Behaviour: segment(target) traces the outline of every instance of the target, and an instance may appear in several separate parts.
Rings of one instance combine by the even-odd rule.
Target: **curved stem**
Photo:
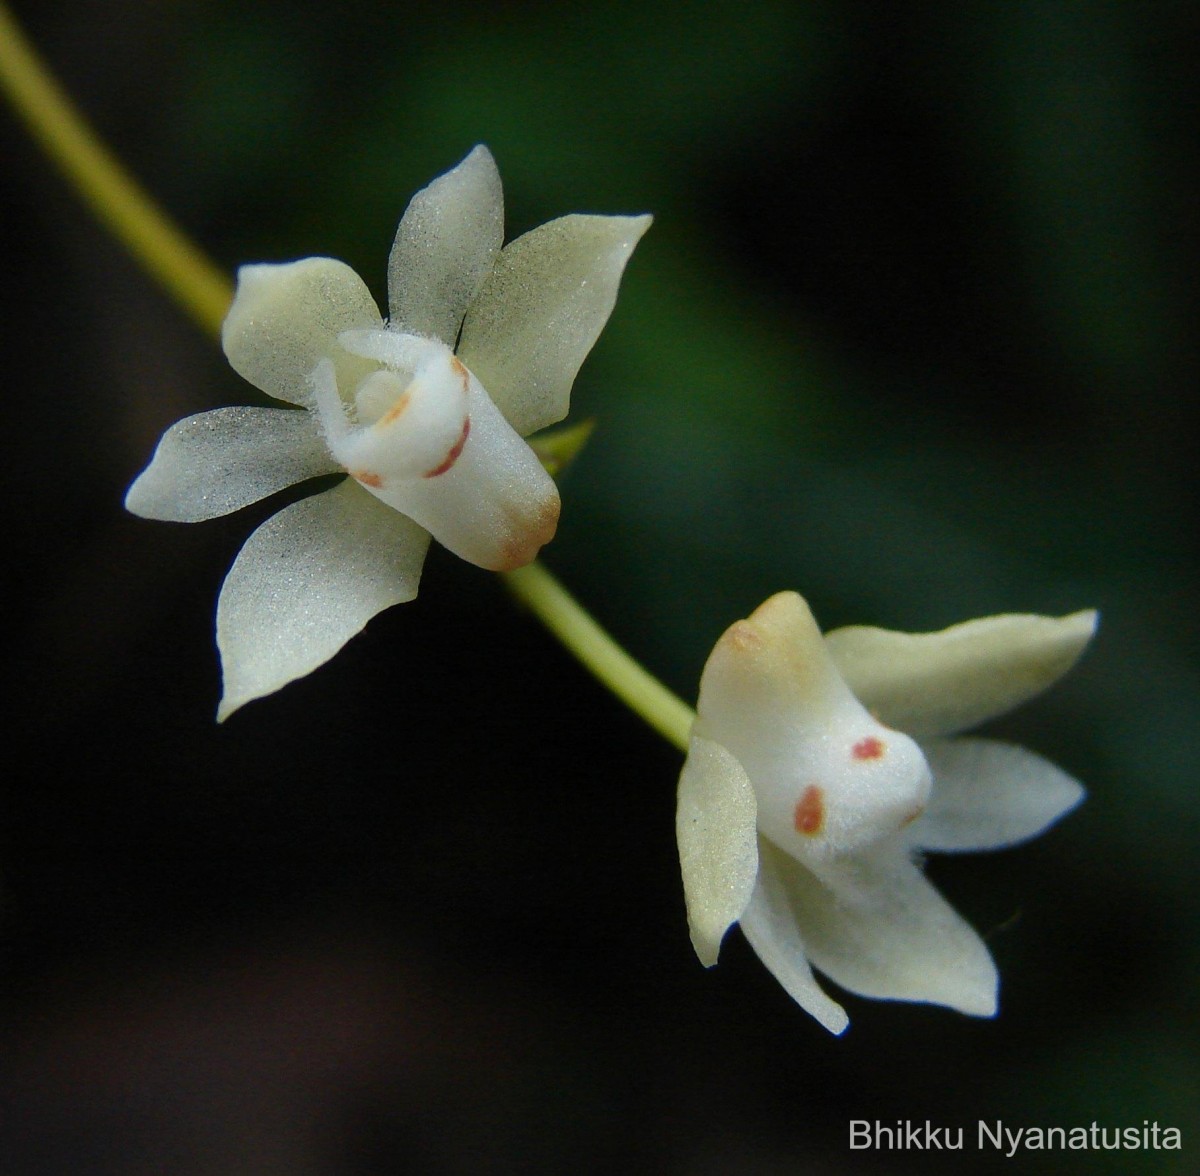
[[[35,138],[77,188],[94,213],[202,328],[217,334],[233,297],[229,278],[183,234],[105,148],[39,58],[4,3],[0,0],[0,84]]]
[[[232,285],[226,275],[177,228],[96,137],[21,33],[4,3],[0,0],[0,84],[38,141],[71,181],[97,216],[180,305],[209,333],[217,337],[232,298]],[[536,563],[505,575],[511,590],[594,676],[673,745],[686,752],[694,712],[615,642],[543,565]]]

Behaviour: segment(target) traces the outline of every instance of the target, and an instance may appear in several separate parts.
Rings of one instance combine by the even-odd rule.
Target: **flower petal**
[[[742,931],[761,961],[794,1000],[830,1032],[840,1035],[848,1025],[848,1017],[843,1008],[823,991],[814,977],[798,927],[790,896],[778,872],[777,859],[787,860],[767,842],[763,841],[758,880],[749,904],[740,920]]]
[[[613,310],[622,273],[635,245],[651,223],[651,217],[569,215],[547,223],[514,240],[502,250],[486,283],[466,313],[458,352],[515,429],[524,435],[559,421],[567,414],[572,381]]]
[[[752,894],[758,869],[755,796],[748,777],[736,759],[721,745],[693,735],[679,782],[676,831],[692,943],[700,960],[708,968],[717,962],[721,941],[730,926],[740,918]]]
[[[344,387],[351,387],[375,365],[345,354],[336,342],[340,331],[383,327],[379,311],[363,280],[346,264],[329,258],[310,258],[290,263],[246,265],[239,268],[236,295],[222,328],[222,344],[228,359],[239,374],[272,397],[308,407],[313,403],[308,377],[322,357],[333,359]]]
[[[429,537],[418,525],[373,498],[348,479],[331,490],[294,503],[262,524],[247,540],[224,581],[217,609],[217,634],[224,674],[224,695],[217,713],[222,721],[246,702],[270,693],[326,662],[380,610],[415,597]]]
[[[764,861],[769,857],[786,886],[810,962],[842,987],[864,996],[941,1004],[971,1015],[992,1016],[996,1011],[997,973],[982,939],[945,901],[901,847],[892,844],[873,853],[853,855],[828,868],[821,879],[771,845],[763,848]]]
[[[150,463],[130,487],[125,500],[126,509],[142,517],[169,521],[196,522],[228,514],[302,480],[341,469],[328,452],[313,417],[307,412],[271,408],[227,407],[190,416],[174,424],[162,437]]]
[[[479,145],[454,169],[438,177],[413,197],[400,222],[389,259],[388,280],[391,328],[437,338],[453,348],[466,310],[488,276],[503,239],[503,193],[494,158],[485,146]]]
[[[1089,610],[1058,618],[1034,615],[1002,615],[966,622],[935,633],[909,634],[868,627],[841,628],[825,635],[829,651],[847,683],[863,704],[885,724],[918,736],[950,734],[1010,710],[1050,686],[1075,664],[1095,631],[1098,614]]]
[[[1045,759],[1021,747],[989,739],[962,738],[928,741],[922,745],[934,776],[932,799],[925,813],[905,831],[910,845],[934,851],[983,850],[1012,845],[1036,836],[1083,800],[1085,790],[1077,781]]]

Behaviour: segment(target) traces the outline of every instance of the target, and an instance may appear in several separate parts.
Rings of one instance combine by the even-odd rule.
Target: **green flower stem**
[[[234,293],[230,279],[183,234],[106,149],[43,64],[4,3],[0,1],[0,86],[43,149],[52,157],[104,225],[127,247],[136,259],[207,332],[218,334]]]
[[[650,674],[610,637],[542,564],[536,562],[504,575],[510,589],[597,679],[666,739],[682,751],[686,751],[694,713],[687,705]]]
[[[0,85],[43,149],[53,158],[101,222],[127,247],[134,257],[205,330],[217,338],[234,292],[230,280],[199,248],[178,229],[97,138],[40,59],[0,0]],[[511,590],[600,682],[671,743],[686,752],[694,712],[635,661],[595,621],[542,564],[536,563],[504,575]]]

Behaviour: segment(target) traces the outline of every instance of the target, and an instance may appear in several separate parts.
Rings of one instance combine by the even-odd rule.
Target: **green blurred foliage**
[[[3,126],[5,153],[23,165],[5,185],[6,312],[24,383],[90,388],[81,405],[38,416],[23,390],[9,434],[30,439],[10,471],[34,624],[12,640],[31,747],[58,744],[66,715],[112,756],[112,814],[56,749],[41,773],[49,788],[16,804],[10,876],[13,1023],[36,1003],[46,977],[169,955],[176,929],[271,925],[309,908],[366,910],[402,960],[410,939],[471,979],[492,966],[550,1014],[516,1024],[543,1044],[505,1095],[441,1094],[478,1133],[494,1114],[496,1170],[556,1170],[642,1151],[665,1172],[927,1171],[919,1156],[848,1156],[846,1119],[911,1117],[956,1125],[1174,1122],[1194,1152],[1200,1061],[1196,1056],[1198,672],[1195,7],[1184,3],[678,3],[316,4],[124,3],[17,7],[120,155],[223,264],[327,254],[349,260],[380,295],[391,232],[410,192],[486,141],[503,173],[511,235],[566,211],[654,212],[609,327],[579,378],[573,416],[596,418],[595,436],[564,477],[564,523],[546,561],[636,655],[688,697],[715,636],[777,589],[804,591],[822,621],[925,630],[995,611],[1102,610],[1097,648],[1061,688],[995,729],[1036,748],[1089,783],[1090,802],[1045,841],[1003,857],[933,862],[931,872],[995,946],[1006,988],[996,1024],[852,999],[848,1040],[825,1042],[733,943],[718,974],[692,973],[673,872],[670,813],[676,762],[507,605],[487,579],[435,558],[419,608],[381,619],[332,666],[217,731],[206,725],[216,676],[207,634],[214,592],[247,520],[171,537],[119,516],[119,496],[157,433],[180,414],[253,396],[90,226],[13,125]],[[1161,1154],[1067,1155],[1019,1170],[1185,1172]],[[448,1150],[421,1152],[380,1095],[381,1157],[426,1156],[423,1171],[479,1170]],[[68,455],[80,478],[42,485],[49,451]],[[59,354],[46,325],[49,306],[76,326]],[[634,1119],[622,1084],[638,1067]]]

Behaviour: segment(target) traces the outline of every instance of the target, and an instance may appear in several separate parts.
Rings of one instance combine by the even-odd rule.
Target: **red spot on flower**
[[[815,785],[809,785],[795,806],[793,820],[796,831],[807,836],[817,835],[823,827],[825,815],[824,797],[822,789]]]
[[[462,431],[459,438],[449,452],[444,461],[435,468],[424,475],[425,479],[439,476],[449,471],[457,461],[463,450],[467,441],[470,429],[470,417],[464,419]]]
[[[377,489],[381,488],[383,484],[383,478],[378,474],[367,471],[361,471],[351,470],[350,475],[357,481],[366,486]]]
[[[878,737],[870,736],[862,739],[853,745],[851,752],[854,759],[859,760],[873,760],[882,758],[885,751],[885,745]]]

